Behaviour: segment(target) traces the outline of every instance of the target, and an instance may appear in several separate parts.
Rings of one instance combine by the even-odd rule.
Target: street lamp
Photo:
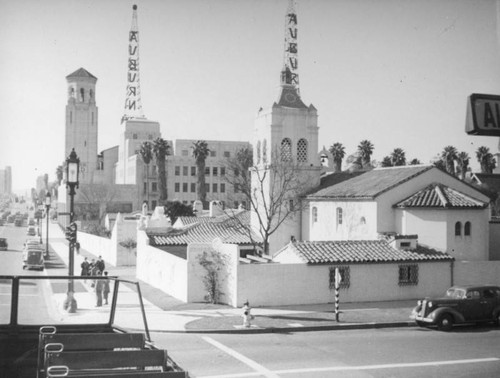
[[[74,217],[74,203],[75,187],[78,188],[79,184],[79,167],[80,161],[73,147],[69,156],[66,160],[66,188],[69,188],[70,204],[70,225],[73,221]],[[65,308],[72,313],[76,312],[77,304],[74,295],[74,283],[71,278],[68,283],[68,289],[67,298],[65,304]],[[69,241],[69,275],[70,277],[74,275],[74,242]]]
[[[51,196],[50,192],[47,192],[45,199],[46,215],[47,224],[46,227],[46,246],[45,257],[48,258],[49,256],[49,212],[51,205]]]

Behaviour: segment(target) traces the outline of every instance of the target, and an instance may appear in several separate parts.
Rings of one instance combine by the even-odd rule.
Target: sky
[[[132,21],[132,5],[137,3],[140,50],[140,72],[143,111],[147,119],[160,122],[163,139],[196,139],[253,142],[254,121],[259,107],[268,108],[276,101],[283,62],[285,14],[289,0],[0,0],[0,47],[2,51],[0,62],[0,104],[0,169],[12,166],[13,188],[17,193],[35,187],[37,176],[47,173],[50,181],[55,180],[56,167],[64,162],[65,107],[67,102],[66,76],[82,67],[98,78],[95,95],[99,113],[98,151],[118,145],[122,127],[127,79],[128,35]],[[318,109],[319,146],[329,148],[333,143],[342,142],[348,155],[354,153],[361,140],[368,139],[374,144],[373,159],[380,161],[396,148],[403,148],[409,161],[415,157],[427,164],[449,144],[469,154],[473,170],[479,170],[474,151],[480,146],[489,147],[492,153],[498,152],[498,137],[470,136],[465,133],[466,98],[473,93],[500,94],[500,60],[497,1],[425,0],[296,0],[300,89],[302,100]]]

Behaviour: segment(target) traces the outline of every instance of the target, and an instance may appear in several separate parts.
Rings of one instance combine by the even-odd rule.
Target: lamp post
[[[49,212],[51,205],[51,196],[50,192],[47,192],[45,199],[46,215],[46,243],[45,258],[49,258]]]
[[[73,147],[69,156],[66,160],[66,187],[69,188],[70,204],[70,225],[73,221],[74,217],[74,203],[75,187],[78,188],[79,182],[79,167],[80,161]],[[74,283],[71,278],[68,283],[68,289],[67,298],[65,304],[65,308],[70,312],[76,312],[77,304],[74,295]],[[69,266],[68,268],[70,277],[74,275],[74,242],[69,241]]]

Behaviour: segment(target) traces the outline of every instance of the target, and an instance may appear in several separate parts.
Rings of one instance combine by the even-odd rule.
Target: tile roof
[[[147,232],[150,241],[150,245],[155,246],[180,245],[186,245],[194,243],[210,243],[216,238],[220,238],[223,243],[238,244],[249,244],[262,242],[260,236],[252,232],[252,235],[249,235],[247,230],[232,220],[224,222],[210,222],[193,224],[180,229],[171,229],[164,232]]]
[[[176,223],[180,221],[184,226],[198,223],[218,223],[230,221],[233,217],[238,218],[241,223],[246,224],[250,224],[250,212],[246,210],[240,211],[242,210],[228,209],[230,210],[225,210],[225,214],[217,216],[182,216],[177,218]]]
[[[387,241],[383,240],[367,240],[365,241],[315,241],[317,242],[306,241],[290,243],[277,253],[279,254],[289,248],[302,259],[305,263],[312,264],[341,263],[377,263],[419,261],[442,261],[453,260],[453,257],[445,253],[441,252],[421,246],[413,250],[399,250],[391,247]]]
[[[79,69],[72,73],[67,76],[66,77],[66,78],[77,77],[88,77],[92,78],[97,79],[96,77],[89,72],[83,68],[79,68]]]
[[[299,95],[295,87],[287,85],[282,87],[278,102],[276,105],[281,107],[300,108],[307,109],[308,107],[304,104]]]
[[[359,199],[372,199],[385,192],[396,187],[401,184],[423,173],[435,168],[430,165],[417,165],[415,166],[392,167],[386,168],[377,168],[366,172],[362,174],[325,188],[321,188],[315,192],[308,195],[307,198],[312,199],[328,198]]]
[[[484,208],[488,206],[487,203],[480,201],[447,186],[441,184],[433,183],[404,200],[396,204],[395,207],[402,208],[407,208],[411,207],[416,208]]]

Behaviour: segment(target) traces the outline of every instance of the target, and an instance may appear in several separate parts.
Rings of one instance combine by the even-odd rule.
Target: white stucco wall
[[[101,255],[104,261],[112,265],[116,266],[116,246],[111,239],[90,234],[78,231],[77,235],[77,239],[80,244],[81,249],[86,250],[93,254],[97,257]]]
[[[377,239],[377,223],[377,204],[373,201],[312,201],[309,203],[307,219],[310,221],[309,236],[309,241],[315,241],[346,240],[373,240]],[[337,208],[342,209],[342,224],[337,225]],[[312,212],[315,206],[317,209],[317,222],[313,222]],[[364,224],[362,219],[364,217]]]
[[[149,246],[147,236],[144,231],[138,231],[137,236],[137,259],[136,274],[137,278],[147,283],[184,302],[188,301],[187,287],[188,279],[188,274],[187,261],[162,250]]]
[[[475,284],[487,284],[500,285],[500,261],[455,261],[454,278],[454,284],[460,285]]]

